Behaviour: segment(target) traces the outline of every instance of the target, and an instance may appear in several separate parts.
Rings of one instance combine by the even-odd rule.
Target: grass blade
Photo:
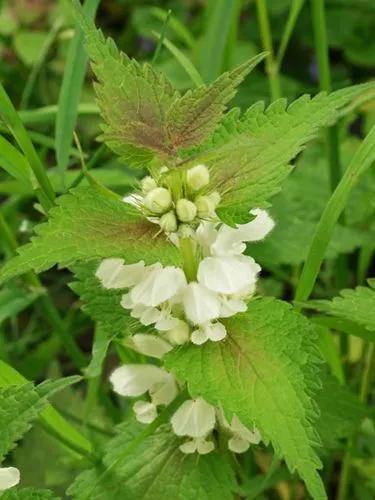
[[[303,301],[307,300],[313,289],[316,280],[329,242],[334,228],[345,207],[348,198],[352,190],[357,183],[360,177],[371,165],[375,160],[375,126],[373,126],[357,151],[333,194],[327,204],[318,224],[297,288],[296,293],[295,300],[299,301]]]
[[[290,7],[288,17],[282,36],[276,58],[276,63],[279,69],[282,64],[283,59],[291,36],[300,12],[304,4],[305,0],[293,0],[292,4]]]
[[[60,174],[63,187],[65,187],[65,172],[68,166],[71,146],[78,113],[78,108],[81,91],[86,71],[87,57],[83,44],[83,34],[78,26],[70,45],[58,102],[58,111],[56,116],[55,133],[55,143],[57,163]],[[87,17],[93,18],[96,12],[100,0],[86,0],[84,5],[83,10]]]
[[[43,207],[46,212],[54,205],[55,194],[46,172],[36,151],[24,126],[11,101],[8,96],[3,86],[0,83],[0,113],[3,120],[19,145],[29,163],[32,170],[39,185],[40,189],[38,189],[39,199]]]
[[[174,33],[188,48],[193,49],[195,46],[195,41],[189,30],[175,17],[172,15],[167,23],[169,27]],[[150,7],[150,12],[154,17],[163,22],[165,22],[168,15],[168,12],[164,10],[159,7]]]
[[[203,38],[200,53],[200,60],[199,64],[200,72],[205,82],[209,83],[216,79],[223,70],[223,63],[225,55],[225,50],[232,23],[238,12],[237,0],[211,0],[207,6],[206,19],[207,17],[207,28]]]
[[[4,138],[0,136],[0,166],[10,175],[26,186],[31,188],[30,176],[32,172],[30,166],[27,161],[24,155],[17,150],[13,145]]]

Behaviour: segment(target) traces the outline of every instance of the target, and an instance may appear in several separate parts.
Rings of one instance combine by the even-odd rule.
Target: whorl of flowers
[[[142,192],[125,197],[124,202],[133,204],[151,221],[159,226],[173,244],[179,248],[184,258],[184,268],[167,266],[157,263],[148,266],[142,261],[130,265],[120,258],[103,259],[95,274],[106,289],[125,289],[120,305],[144,326],[152,326],[157,334],[137,333],[126,341],[126,345],[139,353],[160,359],[175,346],[190,342],[199,346],[208,341],[216,342],[223,341],[227,334],[225,325],[221,320],[247,310],[247,302],[254,295],[257,281],[261,269],[251,256],[244,255],[247,243],[261,240],[272,230],[274,223],[265,210],[255,209],[250,212],[253,220],[234,228],[221,223],[215,212],[220,199],[220,193],[209,190],[210,176],[207,166],[198,165],[181,174],[164,168],[155,177],[147,176],[141,182]],[[213,406],[201,398],[185,401],[170,419],[175,435],[187,438],[179,447],[183,453],[208,453],[215,448],[213,436],[214,429],[219,429],[227,436],[229,449],[239,454],[247,450],[251,443],[258,443],[261,437],[256,429],[248,430],[235,415],[229,423],[221,409]],[[159,406],[168,405],[176,396],[180,389],[172,374],[154,365],[124,365],[113,372],[110,379],[115,392],[123,396],[138,398],[147,394],[147,400],[138,399],[133,407],[137,420],[143,423],[150,423],[156,418]]]

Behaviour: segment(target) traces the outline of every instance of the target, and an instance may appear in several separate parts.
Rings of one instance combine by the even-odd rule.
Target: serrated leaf
[[[6,455],[15,445],[16,441],[22,437],[30,428],[32,423],[39,415],[46,405],[42,402],[38,394],[35,390],[32,383],[28,383],[21,385],[13,385],[5,387],[0,387],[0,427],[1,431],[0,440],[0,463]]]
[[[51,380],[46,380],[44,381],[36,387],[36,391],[41,398],[48,398],[58,392],[72,385],[82,381],[83,377],[79,375],[72,375],[72,376]]]
[[[222,220],[229,223],[233,220],[234,214],[242,213],[245,217],[251,208],[267,206],[267,200],[279,191],[281,183],[291,170],[290,163],[309,141],[316,136],[320,128],[330,125],[338,119],[340,109],[374,87],[373,82],[337,91],[329,95],[321,93],[313,98],[305,95],[298,99],[288,106],[285,99],[279,99],[265,109],[263,102],[259,102],[250,107],[236,123],[233,131],[233,114],[223,127],[214,133],[213,137],[199,148],[190,152],[195,156],[182,164],[187,168],[194,163],[204,163],[209,166],[211,174],[211,184],[223,196],[217,212]],[[224,130],[229,124],[231,128],[230,132]]]
[[[336,297],[331,301],[325,300],[313,300],[308,302],[308,306],[338,317],[357,323],[372,332],[375,332],[375,283],[369,280],[370,287],[364,287],[360,286],[354,289],[345,289],[340,292],[340,296]],[[371,338],[375,342],[375,333]]]
[[[120,304],[124,290],[105,289],[95,275],[95,273],[100,261],[93,261],[88,263],[83,263],[77,264],[71,268],[74,273],[76,281],[69,285],[75,293],[77,293],[83,302],[82,310],[92,318],[96,324],[93,346],[92,347],[92,358],[88,366],[85,371],[86,376],[91,377],[98,376],[101,372],[101,368],[108,348],[112,340],[118,336],[124,336],[129,335],[136,330],[140,330],[142,327]]]
[[[165,264],[179,261],[178,250],[162,235],[157,236],[158,227],[145,219],[140,212],[128,204],[123,202],[113,194],[109,194],[96,186],[85,187],[81,186],[60,197],[57,202],[57,206],[50,210],[48,222],[37,226],[35,230],[36,236],[32,238],[31,243],[18,248],[18,255],[5,264],[0,273],[0,282],[4,281],[24,273],[32,269],[37,272],[46,270],[57,264],[65,266],[77,261],[110,257],[123,257],[127,263],[143,260],[147,263],[153,263],[158,260]]]
[[[2,494],[2,500],[58,500],[60,497],[55,496],[53,492],[49,490],[44,489],[28,488],[21,489],[12,489],[7,491]]]
[[[314,427],[318,412],[312,396],[319,386],[316,364],[320,362],[314,345],[315,332],[307,319],[292,310],[286,303],[267,298],[251,301],[246,312],[224,322],[229,335],[225,341],[207,343],[200,347],[188,345],[166,355],[166,366],[175,372],[178,378],[187,382],[192,397],[200,395],[216,406],[221,405],[228,415],[236,414],[244,424],[250,427],[255,423],[265,441],[270,440],[277,455],[283,457],[291,471],[297,470],[314,499],[326,498],[323,485],[318,473],[321,463],[314,449],[320,442]]]
[[[174,105],[169,111],[168,116],[168,138],[173,150],[190,147],[200,143],[211,133],[220,121],[226,108],[226,104],[234,97],[237,88],[249,72],[265,57],[264,52],[252,58],[233,70],[225,73],[219,77],[210,85],[187,91]]]
[[[205,456],[185,455],[178,448],[182,441],[172,433],[169,425],[163,425],[156,432],[145,439],[133,450],[131,460],[126,460],[119,465],[112,477],[108,477],[106,482],[100,483],[96,489],[91,491],[98,474],[95,470],[87,471],[79,476],[68,492],[76,499],[85,498],[88,494],[90,499],[113,500],[121,500],[125,497],[146,500],[198,500],[233,500],[233,491],[236,486],[233,472],[227,462],[215,452]],[[108,464],[113,463],[132,442],[141,429],[139,426],[126,422],[119,427],[119,435],[108,444],[108,452],[103,460]]]
[[[316,426],[318,432],[322,440],[324,448],[336,448],[340,445],[339,440],[348,436],[358,427],[360,422],[366,415],[366,409],[360,402],[357,396],[352,393],[349,388],[344,385],[339,384],[335,378],[325,373],[321,378],[322,382],[322,388],[317,394],[316,398],[320,413]]]
[[[213,131],[222,118],[227,103],[234,95],[238,86],[257,63],[264,59],[264,54],[260,54],[237,68],[222,75],[210,85],[191,90],[181,97],[164,75],[155,71],[148,63],[140,64],[118,50],[113,40],[104,38],[103,34],[77,10],[77,16],[85,33],[87,50],[92,62],[93,70],[99,82],[95,86],[99,104],[104,121],[102,140],[128,163],[134,167],[146,165],[155,155],[163,161],[178,159],[176,155],[177,151],[200,143]]]

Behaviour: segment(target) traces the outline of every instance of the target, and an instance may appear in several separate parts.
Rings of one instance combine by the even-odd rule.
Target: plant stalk
[[[257,10],[259,27],[260,31],[263,50],[268,52],[265,62],[266,70],[268,77],[271,99],[274,101],[282,96],[278,65],[275,59],[272,41],[272,38],[269,20],[267,8],[267,0],[256,0],[256,4]]]

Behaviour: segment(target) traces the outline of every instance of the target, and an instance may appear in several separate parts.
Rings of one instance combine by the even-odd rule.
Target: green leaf
[[[225,73],[219,77],[210,85],[187,91],[174,105],[170,110],[168,114],[168,137],[173,149],[187,148],[200,143],[212,132],[220,121],[226,108],[226,104],[234,97],[237,88],[249,72],[265,57],[264,53],[258,55],[231,71]]]
[[[18,314],[28,307],[38,298],[39,294],[35,292],[26,291],[20,288],[11,287],[0,290],[0,325],[7,319],[12,317]]]
[[[316,470],[322,466],[314,448],[321,443],[313,425],[317,418],[317,409],[313,397],[319,385],[317,366],[320,361],[315,344],[315,331],[306,318],[292,310],[287,303],[266,298],[250,302],[247,312],[225,322],[229,337],[224,341],[216,343],[211,342],[198,347],[191,345],[185,346],[166,355],[166,366],[173,370],[178,378],[187,382],[192,397],[200,395],[216,406],[221,405],[228,416],[236,414],[244,424],[250,427],[255,424],[266,442],[271,441],[277,456],[284,457],[290,471],[297,470],[314,499],[326,498],[322,482]]]
[[[339,118],[339,110],[375,87],[373,82],[337,91],[329,95],[321,93],[313,98],[305,95],[288,106],[285,99],[279,99],[265,109],[263,102],[259,102],[250,107],[241,118],[236,120],[235,111],[202,147],[190,151],[194,160],[186,160],[182,165],[189,167],[194,163],[204,163],[209,166],[211,173],[211,184],[222,196],[221,203],[217,212],[224,222],[232,223],[235,215],[242,214],[246,216],[251,208],[268,206],[267,200],[280,190],[280,185],[291,170],[290,162],[317,134],[320,128],[333,124]]]
[[[233,500],[233,491],[236,487],[233,471],[225,460],[215,452],[205,456],[184,455],[178,448],[182,441],[171,432],[169,425],[165,425],[141,442],[132,454],[131,460],[125,460],[116,469],[114,474],[92,491],[98,472],[94,470],[83,472],[67,492],[77,499],[86,498],[89,493],[90,500],[121,500],[125,498],[130,498],[146,500],[196,500]],[[105,463],[111,464],[121,455],[124,449],[130,445],[135,437],[141,430],[141,426],[127,422],[118,427],[119,435],[108,443],[108,451],[104,459]]]
[[[57,263],[64,266],[68,265],[76,261],[112,257],[123,257],[128,262],[135,262],[143,259],[147,263],[153,263],[160,260],[163,264],[179,262],[178,251],[163,235],[156,236],[158,227],[146,220],[138,210],[128,204],[123,202],[112,193],[104,190],[97,186],[85,187],[81,186],[62,196],[57,201],[57,206],[49,212],[49,221],[36,227],[36,235],[30,243],[18,249],[19,256],[15,257],[5,264],[0,273],[0,282],[4,281],[24,273],[32,269],[37,272],[47,270]]]
[[[333,377],[326,374],[321,377],[323,383],[322,388],[318,393],[316,399],[319,407],[320,413],[316,426],[318,432],[321,437],[324,448],[338,448],[340,439],[350,436],[354,429],[358,428],[360,422],[366,415],[366,408],[362,405],[357,397],[344,385],[339,384],[337,380]]]
[[[85,76],[87,63],[87,57],[83,45],[83,35],[81,30],[77,29],[73,38],[70,43],[67,58],[65,64],[64,74],[60,90],[58,102],[58,111],[56,116],[55,133],[55,144],[57,161],[57,165],[61,175],[64,175],[68,165],[74,130],[78,113],[78,108],[81,91]],[[86,0],[84,6],[85,13],[92,19],[94,16],[100,0]]]
[[[66,377],[57,379],[49,380],[44,381],[35,388],[40,397],[44,398],[48,398],[60,391],[72,385],[82,381],[83,377],[78,375],[74,375]]]
[[[61,497],[56,497],[52,491],[44,489],[26,488],[20,489],[12,489],[7,491],[2,494],[2,500],[57,500]]]
[[[313,300],[308,302],[308,306],[337,317],[345,319],[357,323],[372,332],[375,332],[375,283],[370,282],[370,287],[364,287],[360,286],[354,289],[346,289],[341,291],[340,296],[336,297],[331,301],[325,300]],[[371,338],[375,342],[375,333]]]
[[[161,161],[177,160],[177,150],[201,143],[212,132],[222,117],[227,103],[233,96],[237,87],[246,75],[265,55],[260,55],[230,72],[224,74],[208,87],[204,86],[180,96],[163,74],[157,72],[148,64],[140,64],[119,51],[112,39],[105,39],[100,30],[82,15],[80,9],[76,8],[77,16],[85,34],[87,51],[93,63],[93,70],[99,82],[95,87],[102,116],[104,120],[102,140],[128,163],[133,166],[143,166],[152,160],[155,154]]]
[[[26,383],[22,385],[13,385],[5,387],[0,387],[0,427],[1,431],[0,442],[0,462],[4,459],[5,455],[14,447],[17,440],[19,439],[30,429],[32,421],[36,419],[43,410],[45,405],[34,388],[32,383]]]
[[[105,289],[94,274],[100,262],[94,261],[89,263],[84,263],[78,264],[72,267],[76,280],[70,286],[74,292],[78,294],[83,302],[82,310],[91,317],[96,324],[94,340],[92,348],[92,358],[89,365],[85,371],[86,376],[91,377],[98,376],[101,372],[101,368],[108,348],[112,340],[118,336],[123,336],[128,335],[135,329],[140,330],[139,327],[143,328],[138,321],[130,317],[129,312],[120,305],[121,300],[124,290],[109,289]]]

